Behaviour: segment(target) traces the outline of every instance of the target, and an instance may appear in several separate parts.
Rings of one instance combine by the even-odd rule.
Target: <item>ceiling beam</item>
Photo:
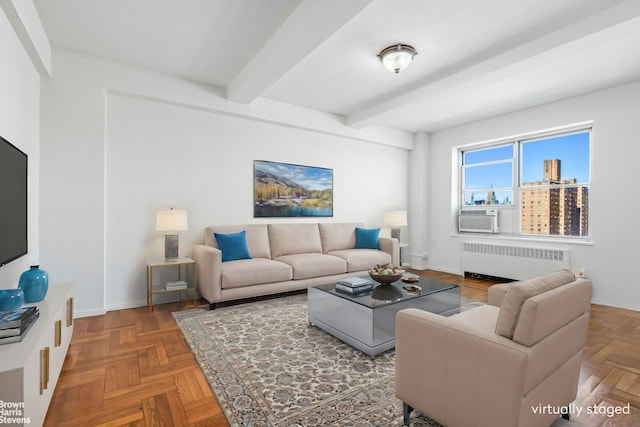
[[[354,17],[370,4],[374,0],[321,0],[302,0],[300,4],[277,31],[265,44],[231,83],[227,88],[227,100],[243,103],[250,103],[260,96],[267,89],[281,78],[292,68]]]
[[[404,115],[411,116],[419,114],[440,103],[447,102],[448,99],[462,96],[468,91],[497,84],[519,72],[526,72],[532,63],[531,58],[567,47],[566,54],[571,54],[571,45],[594,34],[611,30],[616,31],[616,27],[624,27],[626,23],[640,17],[640,2],[630,0],[602,11],[582,20],[483,61],[443,78],[425,84],[410,91],[372,107],[352,114],[346,118],[347,125],[360,129],[379,123],[387,115],[396,117]],[[429,101],[425,107],[425,100]]]
[[[27,53],[33,64],[41,76],[51,77],[51,47],[35,7],[32,1],[8,0],[0,0],[0,5]]]

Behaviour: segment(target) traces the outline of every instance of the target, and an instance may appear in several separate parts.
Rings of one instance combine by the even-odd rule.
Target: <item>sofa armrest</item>
[[[504,296],[509,288],[513,284],[510,282],[506,283],[503,283],[490,286],[487,293],[488,304],[498,307],[500,307],[504,298]]]
[[[196,245],[193,250],[194,256],[196,263],[196,286],[202,296],[210,303],[214,303],[221,300],[221,287],[222,265],[222,252],[217,248],[206,245]]]
[[[496,422],[492,425],[510,427],[517,425],[529,350],[505,338],[496,335],[488,322],[477,321],[483,313],[495,317],[496,307],[485,306],[473,310],[482,310],[469,317],[464,314],[446,317],[417,309],[400,310],[396,318],[396,395],[405,403],[448,426],[474,425],[476,419],[490,419]]]
[[[380,249],[385,252],[391,255],[391,264],[400,266],[399,243],[398,239],[394,238],[383,237],[379,237],[379,241]]]

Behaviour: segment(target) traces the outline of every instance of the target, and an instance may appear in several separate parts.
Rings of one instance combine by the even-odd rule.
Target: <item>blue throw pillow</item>
[[[355,248],[360,249],[380,249],[379,242],[379,234],[380,228],[367,229],[361,228],[356,227],[356,239]]]
[[[246,232],[244,229],[242,232],[226,234],[222,233],[214,233],[214,236],[217,242],[219,248],[222,252],[222,262],[244,259],[251,259],[251,258],[246,241]]]

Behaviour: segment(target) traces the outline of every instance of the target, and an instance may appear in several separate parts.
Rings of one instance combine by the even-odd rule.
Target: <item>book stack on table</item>
[[[358,277],[349,278],[343,279],[337,282],[336,286],[336,290],[342,292],[352,295],[360,295],[367,292],[372,290],[374,286],[372,281],[370,279]]]
[[[21,307],[13,310],[9,310],[0,312],[0,344],[7,344],[22,341],[33,324],[39,318],[39,311],[37,307],[33,306]]]

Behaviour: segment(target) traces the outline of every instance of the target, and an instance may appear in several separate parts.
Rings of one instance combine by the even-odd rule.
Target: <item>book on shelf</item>
[[[187,287],[187,283],[186,281],[178,280],[179,281],[165,282],[164,286],[166,290],[173,290],[186,289]]]
[[[4,336],[0,335],[0,344],[6,344],[18,342],[22,341],[31,327],[39,317],[39,313],[37,310],[34,315],[24,320],[26,321],[19,327],[15,328],[11,328],[0,330],[3,332],[9,331],[17,333],[12,335]]]
[[[372,283],[363,285],[357,287],[353,287],[341,284],[342,283],[337,283],[335,289],[342,292],[354,295],[356,294],[360,294],[365,293],[372,290],[373,289],[373,285]]]
[[[373,286],[373,282],[369,279],[360,277],[350,277],[352,278],[347,278],[339,280],[337,283],[338,284],[349,287],[354,288],[358,288],[366,285],[370,285]]]
[[[27,307],[22,307],[11,310],[1,311],[0,314],[0,330],[5,329],[20,327],[31,317],[38,313],[38,308],[35,306],[31,306]]]
[[[20,326],[13,327],[0,329],[0,338],[9,337],[19,335],[24,332],[27,328],[35,319],[39,317],[39,312],[36,310],[32,315],[24,319],[24,320]]]

